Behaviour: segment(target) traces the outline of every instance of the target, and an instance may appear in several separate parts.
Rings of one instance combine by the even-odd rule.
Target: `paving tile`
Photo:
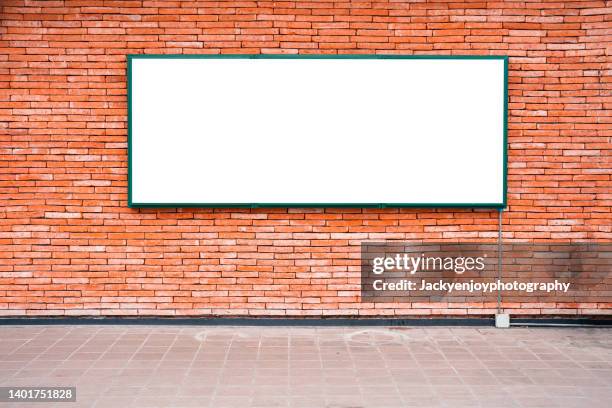
[[[23,327],[5,326],[0,332],[0,384],[19,386],[77,386],[79,402],[68,406],[107,407],[296,407],[511,407],[608,407],[612,396],[612,331],[608,329],[521,329],[499,330],[492,328],[373,328],[257,327],[83,326]]]

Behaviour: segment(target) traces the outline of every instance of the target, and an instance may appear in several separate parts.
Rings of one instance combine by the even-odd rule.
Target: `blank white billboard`
[[[501,207],[505,205],[506,141],[506,57],[399,57],[351,56],[347,57],[209,56],[132,55],[128,60],[129,124],[129,205],[134,206],[401,206],[452,206]]]

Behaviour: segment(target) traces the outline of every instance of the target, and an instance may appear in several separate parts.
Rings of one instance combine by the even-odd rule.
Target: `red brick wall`
[[[255,210],[193,209],[140,210],[127,208],[126,115],[126,53],[327,53],[490,54],[510,56],[509,91],[509,207],[503,218],[507,238],[527,240],[610,240],[612,220],[610,194],[610,54],[612,3],[603,1],[543,2],[394,2],[114,1],[28,1],[2,0],[0,22],[0,315],[275,315],[283,316],[362,315],[455,315],[493,313],[492,305],[401,304],[375,305],[359,302],[359,243],[363,240],[406,239],[493,239],[496,235],[496,213],[488,210],[410,209],[259,209]],[[609,313],[611,304],[508,304],[513,313],[538,314],[575,313]]]

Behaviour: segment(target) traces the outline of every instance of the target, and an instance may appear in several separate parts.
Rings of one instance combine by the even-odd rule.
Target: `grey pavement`
[[[0,403],[0,406],[71,407],[318,407],[341,408],[376,407],[612,407],[612,328],[523,328],[499,329],[484,327],[258,327],[137,325],[95,326],[66,325],[62,326],[0,326],[0,386],[77,386],[77,402],[53,403]]]

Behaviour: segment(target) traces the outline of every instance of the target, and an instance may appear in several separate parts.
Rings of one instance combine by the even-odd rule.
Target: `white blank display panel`
[[[129,185],[131,206],[168,206],[281,205],[286,206],[315,205],[464,206],[497,207],[505,205],[505,60],[500,58],[192,58],[153,56],[131,56],[129,81],[130,151]]]

